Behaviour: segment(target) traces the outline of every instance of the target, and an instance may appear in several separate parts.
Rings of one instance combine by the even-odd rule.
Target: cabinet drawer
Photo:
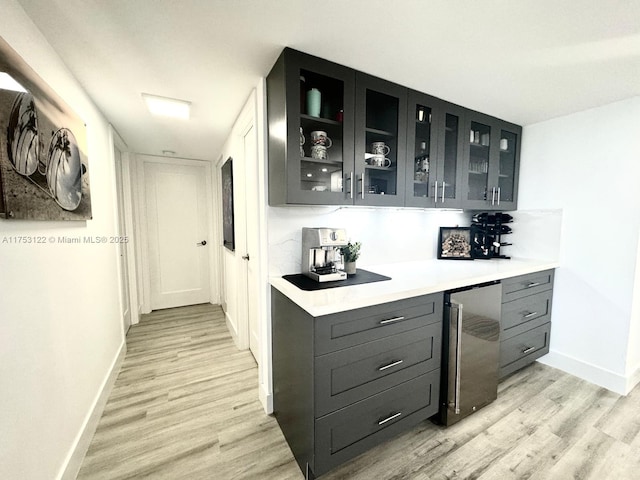
[[[413,330],[315,358],[315,416],[319,417],[440,367],[442,326],[438,323]]]
[[[538,294],[520,298],[502,305],[501,336],[502,341],[549,322],[551,313],[552,289]]]
[[[338,411],[315,420],[315,474],[319,476],[334,467],[435,414],[438,409],[440,369],[437,369]]]
[[[523,297],[539,293],[553,288],[554,270],[546,270],[548,271],[538,272],[502,280],[502,302],[508,302]]]
[[[551,322],[543,325],[501,342],[500,365],[499,377],[501,378],[531,363],[536,359],[549,352],[549,343]]]
[[[314,347],[316,356],[321,355],[386,337],[395,334],[415,329],[422,326],[435,323],[442,323],[443,293],[427,295],[339,313],[316,318],[314,332]]]

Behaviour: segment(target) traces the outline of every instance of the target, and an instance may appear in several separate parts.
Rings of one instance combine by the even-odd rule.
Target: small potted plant
[[[361,242],[356,242],[354,243],[348,242],[347,245],[340,247],[340,251],[343,256],[344,260],[345,268],[345,272],[349,275],[356,275],[356,261],[359,257],[360,253]]]

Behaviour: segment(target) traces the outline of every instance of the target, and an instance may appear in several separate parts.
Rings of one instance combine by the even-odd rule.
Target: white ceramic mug
[[[323,145],[313,145],[311,148],[311,157],[315,159],[326,160],[327,158],[327,147]]]
[[[374,154],[370,159],[370,165],[380,167],[386,167],[386,168],[390,167],[392,163],[390,159],[385,157],[384,154]]]
[[[371,146],[371,153],[375,154],[386,155],[390,153],[390,147],[383,142],[373,142]]]
[[[332,145],[332,141],[327,135],[326,131],[311,131],[311,140],[314,145],[319,145],[324,146],[329,149]]]

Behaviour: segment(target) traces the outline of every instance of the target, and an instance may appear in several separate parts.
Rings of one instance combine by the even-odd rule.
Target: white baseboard
[[[237,330],[235,327],[235,323],[225,310],[224,315],[225,313],[225,321],[229,332],[237,348],[241,349],[240,346],[239,335]]]
[[[87,416],[84,424],[76,438],[75,444],[67,458],[59,478],[61,480],[75,480],[78,474],[108,399],[121,368],[122,363],[126,354],[126,341],[123,341],[119,351],[112,363],[111,367],[91,410]]]
[[[548,354],[537,360],[544,364],[558,369],[619,394],[626,395],[631,390],[627,388],[631,379],[617,373],[583,361],[557,351],[551,350]],[[637,371],[635,375],[640,381],[640,371]]]
[[[264,409],[266,414],[273,414],[273,395],[267,391],[264,384],[259,384],[259,399]]]
[[[632,391],[634,387],[640,383],[640,366],[628,377],[627,378],[626,393],[624,394],[627,394]]]

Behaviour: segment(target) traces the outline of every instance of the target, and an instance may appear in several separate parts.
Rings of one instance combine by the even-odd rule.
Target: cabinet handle
[[[397,316],[399,317],[394,317],[389,319],[383,320],[379,322],[380,325],[384,325],[395,322],[400,321],[405,319],[405,317],[403,316]]]
[[[382,425],[402,415],[402,412],[398,412],[398,413],[393,414],[386,418],[382,420],[378,421],[378,425]]]
[[[398,361],[394,361],[391,363],[378,368],[378,371],[383,371],[385,370],[401,364],[403,363],[403,360],[396,360]]]
[[[435,200],[435,204],[437,204],[438,200],[438,181],[434,182],[435,195],[434,196]]]
[[[361,189],[361,198],[363,201],[365,197],[364,186],[364,175],[363,173],[360,177]]]
[[[443,180],[442,185],[442,198],[441,203],[444,203],[445,201],[445,190],[446,184]]]
[[[461,366],[462,331],[463,311],[462,313],[463,305],[461,304],[456,304],[452,302],[451,307],[457,309],[456,324],[456,348],[455,357],[456,361],[455,378],[455,389],[453,405],[455,414],[459,414],[460,412]]]
[[[523,316],[523,318],[529,318],[534,316],[538,314],[538,312],[533,312],[529,313]]]
[[[526,288],[531,288],[537,286],[541,285],[540,284],[540,282],[531,282],[533,283],[529,283]]]
[[[535,350],[536,350],[537,347],[533,346],[531,347],[529,347],[521,351],[522,354],[527,354]]]
[[[350,199],[353,199],[354,197],[354,192],[353,194],[354,186],[354,178],[353,180],[354,171],[350,172],[350,178],[349,176],[350,182]]]
[[[501,195],[501,189],[499,186],[497,189],[497,203],[498,207],[500,205]]]
[[[495,205],[495,195],[496,191],[495,187],[492,187],[492,199],[491,204],[494,205]]]

